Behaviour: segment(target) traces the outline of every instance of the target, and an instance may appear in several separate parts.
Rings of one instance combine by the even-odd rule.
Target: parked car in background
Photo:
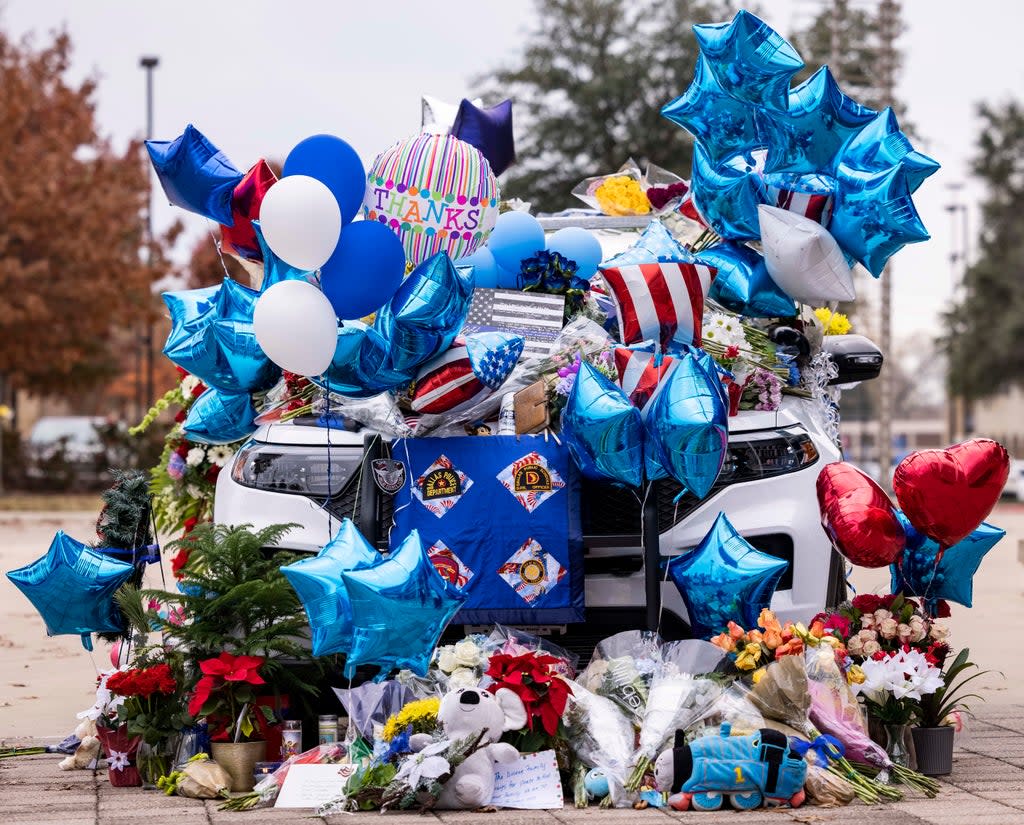
[[[103,483],[107,469],[106,449],[99,429],[107,424],[103,417],[81,416],[44,416],[36,421],[28,438],[26,454],[26,476],[33,487],[59,490],[96,486]]]
[[[1024,460],[1018,459],[1011,459],[1009,477],[1003,492],[1003,496],[1018,501],[1024,501]]]

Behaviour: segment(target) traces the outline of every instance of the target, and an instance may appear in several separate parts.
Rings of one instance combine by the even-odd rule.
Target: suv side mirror
[[[829,353],[838,368],[838,376],[829,382],[830,385],[838,385],[853,384],[877,378],[882,368],[884,359],[880,349],[869,339],[863,335],[848,334],[846,335],[826,335],[823,339],[823,349]]]

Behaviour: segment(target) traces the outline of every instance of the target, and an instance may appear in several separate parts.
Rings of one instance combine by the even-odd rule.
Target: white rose
[[[449,689],[470,688],[478,687],[479,682],[479,677],[474,669],[466,667],[457,667],[451,674],[448,681]]]
[[[874,630],[860,630],[857,635],[858,636],[862,644],[871,641],[877,641],[877,632]]]
[[[470,639],[463,639],[454,645],[454,657],[457,666],[467,668],[474,668],[481,664],[481,652],[478,646]]]
[[[872,629],[875,623],[873,614],[864,614],[861,618],[861,624],[862,628],[867,629]]]
[[[898,631],[899,625],[896,620],[890,617],[882,620],[879,624],[879,632],[882,637],[887,639],[891,639],[895,637]]]
[[[901,641],[909,640],[913,632],[911,626],[907,624],[900,623],[897,628],[897,634]]]
[[[882,649],[880,645],[877,641],[871,640],[864,643],[863,648],[863,656],[870,656]]]
[[[925,623],[923,617],[915,614],[909,619],[909,624],[912,629],[922,629],[925,627]]]
[[[197,446],[190,449],[187,454],[186,459],[186,464],[191,467],[195,467],[198,466],[204,462],[206,458],[206,450],[202,447]]]
[[[437,665],[440,670],[445,673],[450,674],[456,669],[457,665],[454,653],[451,646],[447,646],[440,649],[438,653]]]
[[[864,642],[859,635],[854,635],[848,640],[847,645],[848,652],[853,655],[859,656],[863,654],[863,650]]]
[[[946,626],[938,622],[933,622],[930,633],[931,638],[937,641],[941,641],[947,638],[950,632]]]
[[[912,623],[909,639],[912,643],[916,643],[922,641],[927,635],[924,627],[923,626],[914,627]]]
[[[880,608],[874,612],[874,620],[875,624],[879,624],[886,619],[890,619],[893,617],[891,612],[883,608]]]

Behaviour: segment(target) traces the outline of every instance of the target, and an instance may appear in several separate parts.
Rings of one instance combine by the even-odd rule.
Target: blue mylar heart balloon
[[[588,478],[618,482],[633,487],[642,485],[644,472],[643,449],[644,427],[640,412],[630,401],[622,389],[602,374],[588,362],[583,361],[580,367],[566,405],[561,414],[561,435],[582,473]]]

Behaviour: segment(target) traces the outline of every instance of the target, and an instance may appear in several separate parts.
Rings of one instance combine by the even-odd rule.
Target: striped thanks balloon
[[[379,156],[370,169],[363,207],[365,218],[389,225],[402,240],[408,261],[416,265],[442,250],[455,260],[469,255],[486,242],[498,215],[499,189],[488,162],[476,148],[450,135],[419,134],[396,144]]]

